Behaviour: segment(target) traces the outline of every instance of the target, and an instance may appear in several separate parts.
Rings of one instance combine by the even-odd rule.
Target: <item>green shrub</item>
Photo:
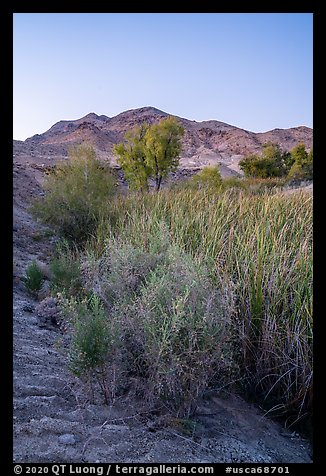
[[[32,294],[36,294],[41,288],[44,278],[43,272],[41,270],[37,264],[35,260],[27,267],[26,272],[26,276],[22,278],[23,281],[26,287]]]
[[[46,192],[45,196],[35,201],[32,208],[33,213],[45,223],[54,226],[63,237],[79,243],[85,241],[90,235],[95,233],[98,224],[109,208],[110,202],[115,192],[116,181],[111,171],[100,163],[97,159],[93,148],[85,145],[80,145],[70,150],[70,160],[57,163],[53,172],[45,178],[44,188]]]
[[[73,373],[79,377],[86,377],[88,383],[92,392],[92,401],[94,401],[94,381],[98,383],[107,403],[111,392],[108,386],[108,372],[109,356],[112,351],[114,338],[109,319],[99,298],[95,294],[88,300],[79,301],[77,300],[69,300],[66,310],[70,315],[72,326],[72,340],[69,354],[70,368]]]
[[[212,189],[219,190],[221,189],[222,180],[219,168],[218,166],[205,166],[200,172],[193,176],[190,180],[190,186],[197,188],[201,188],[208,187]]]
[[[69,296],[76,296],[80,294],[82,290],[81,276],[79,259],[77,253],[69,245],[67,241],[62,241],[57,247],[55,257],[51,262],[50,266],[52,287],[55,292],[63,292]]]
[[[293,163],[292,155],[288,152],[282,151],[279,144],[267,143],[263,145],[262,153],[258,154],[252,154],[247,156],[240,160],[239,164],[240,168],[244,173],[246,177],[264,178],[279,177],[287,176],[289,170]]]

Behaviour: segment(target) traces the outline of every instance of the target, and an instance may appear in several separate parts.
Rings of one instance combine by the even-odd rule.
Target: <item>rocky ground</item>
[[[139,401],[118,399],[108,406],[101,403],[90,404],[83,384],[68,371],[66,351],[68,337],[57,327],[44,324],[40,307],[41,294],[38,300],[28,294],[21,279],[25,273],[27,265],[34,259],[46,267],[56,239],[48,230],[32,219],[27,204],[30,198],[41,193],[42,171],[24,165],[14,165],[14,227],[13,231],[14,253],[14,304],[13,308],[14,334],[14,462],[69,462],[180,463],[259,462],[272,463],[312,463],[311,447],[308,441],[267,418],[260,409],[246,402],[237,395],[212,391],[201,401],[194,419],[196,425],[181,426],[180,422],[166,420],[147,412]]]

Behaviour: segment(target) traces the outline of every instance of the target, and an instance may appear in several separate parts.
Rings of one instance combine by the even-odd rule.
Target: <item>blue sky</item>
[[[23,140],[37,133],[42,133],[60,119],[77,119],[91,112],[113,116],[125,110],[149,105],[175,115],[198,121],[214,119],[256,132],[302,125],[312,127],[312,29],[313,15],[300,13],[277,14],[271,13],[206,13],[130,13],[73,13],[69,14],[41,13],[15,13],[13,20],[14,31],[13,46],[14,139]]]

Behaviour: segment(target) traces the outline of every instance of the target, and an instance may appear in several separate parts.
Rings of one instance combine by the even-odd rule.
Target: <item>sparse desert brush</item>
[[[177,246],[171,245],[168,232],[165,226],[160,226],[158,230],[149,236],[145,247],[135,247],[130,243],[112,239],[107,242],[106,252],[99,258],[91,256],[89,252],[83,255],[82,272],[85,286],[100,296],[110,313],[110,317],[120,337],[119,352],[123,357],[120,370],[124,373],[126,379],[130,378],[145,398],[152,404],[163,404],[176,416],[187,417],[193,414],[198,400],[213,379],[220,383],[230,376],[233,366],[232,352],[230,342],[233,307],[232,294],[225,292],[226,285],[220,279],[218,287],[216,279],[214,284],[203,264],[196,262]]]
[[[72,337],[69,355],[70,369],[77,376],[86,380],[89,386],[91,393],[91,400],[95,402],[95,384],[98,384],[106,403],[108,403],[113,390],[109,385],[110,380],[109,375],[109,368],[110,362],[112,367],[112,355],[114,347],[114,332],[110,321],[100,299],[94,294],[88,299],[81,300],[73,299],[66,301],[64,308],[65,313],[70,319],[72,327]]]
[[[42,284],[44,280],[44,276],[42,271],[37,264],[35,260],[27,267],[26,272],[26,276],[21,279],[24,283],[29,292],[34,295],[37,295],[37,293],[41,288]]]
[[[54,257],[51,262],[50,267],[52,288],[54,292],[64,292],[70,296],[76,296],[82,291],[81,286],[80,266],[79,259],[76,249],[69,245],[67,241],[63,240],[57,245]]]
[[[116,181],[110,170],[104,167],[96,157],[94,148],[84,145],[80,145],[70,150],[70,160],[59,162],[52,173],[45,178],[44,187],[46,192],[44,197],[36,200],[32,207],[33,214],[45,223],[54,226],[63,237],[72,241],[81,242],[87,239],[95,230],[103,215],[109,207],[109,203],[115,193]]]
[[[189,417],[194,413],[198,401],[213,379],[221,384],[226,377],[230,378],[233,365],[232,351],[230,343],[232,307],[220,288],[213,285],[204,267],[194,263],[192,259],[178,248],[170,247],[164,260],[149,275],[132,302],[125,306],[117,306],[115,312],[122,330],[125,353],[128,358],[128,369],[136,379],[142,379],[146,398],[151,402],[164,404],[177,417]]]

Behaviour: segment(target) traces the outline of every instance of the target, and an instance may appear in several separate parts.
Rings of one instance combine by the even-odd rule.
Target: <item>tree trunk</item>
[[[161,182],[161,177],[159,173],[158,162],[156,157],[154,158],[155,164],[155,174],[156,190],[157,191],[159,190]]]
[[[160,176],[159,174],[156,178],[156,191],[159,191],[160,189],[162,178],[161,174]]]

